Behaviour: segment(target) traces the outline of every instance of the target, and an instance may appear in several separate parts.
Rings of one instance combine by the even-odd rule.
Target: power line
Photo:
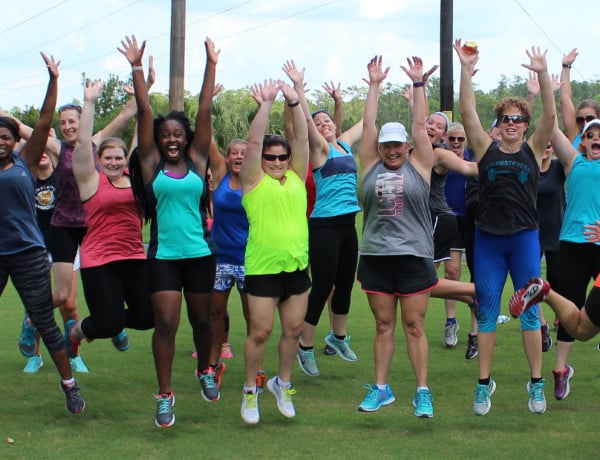
[[[553,40],[550,36],[537,22],[529,13],[518,0],[514,0],[515,2],[536,26],[560,54],[562,56],[566,55]],[[586,80],[584,76],[575,68],[574,71],[583,79],[581,80]]]
[[[64,4],[69,2],[71,0],[65,0],[63,1],[58,3],[26,19],[3,30],[0,30],[0,34],[2,34],[13,29],[30,21],[37,18],[50,11]]]
[[[103,20],[123,11],[124,10],[136,4],[141,2],[143,0],[136,0],[125,6],[119,9],[109,13],[78,28],[70,31],[51,40],[44,41],[43,43],[24,51],[20,52],[17,54],[0,60],[0,63],[2,63],[21,56],[32,51],[37,51],[42,47],[46,47],[48,44],[53,43],[59,40],[64,38],[73,33],[78,32],[87,28]]]

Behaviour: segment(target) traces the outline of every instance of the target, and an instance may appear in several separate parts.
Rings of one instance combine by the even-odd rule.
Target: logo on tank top
[[[394,216],[402,216],[404,205],[404,176],[391,172],[385,172],[377,175],[375,183],[376,195],[378,199],[378,205],[377,216],[385,217]]]

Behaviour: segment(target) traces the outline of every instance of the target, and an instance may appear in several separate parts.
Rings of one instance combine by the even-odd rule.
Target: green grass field
[[[575,343],[570,362],[576,370],[569,397],[563,401],[554,400],[551,370],[555,360],[555,348],[543,355],[548,411],[542,416],[529,413],[525,386],[529,376],[516,319],[500,326],[493,373],[498,385],[491,412],[483,417],[474,416],[471,408],[477,376],[477,362],[464,359],[469,320],[468,308],[459,305],[458,317],[461,328],[458,348],[451,350],[443,349],[444,301],[432,298],[425,326],[430,346],[429,382],[434,398],[435,418],[417,419],[411,403],[416,384],[406,356],[404,334],[398,328],[396,352],[389,381],[398,401],[376,413],[359,413],[356,408],[366,393],[363,384],[374,382],[372,343],[375,325],[364,294],[355,286],[349,329],[359,361],[351,364],[322,354],[322,342],[318,344],[318,362],[322,377],[310,378],[294,367],[296,419],[286,419],[278,413],[273,396],[267,392],[260,398],[261,422],[255,426],[246,425],[239,415],[243,380],[243,348],[245,328],[237,295],[233,293],[230,308],[232,329],[230,339],[235,357],[226,361],[228,368],[223,381],[221,401],[207,404],[199,395],[199,385],[193,373],[191,328],[182,314],[173,373],[173,388],[176,394],[176,425],[165,430],[154,426],[156,383],[150,345],[151,332],[130,331],[131,349],[124,353],[116,352],[109,339],[82,345],[81,352],[92,373],[76,375],[88,407],[82,415],[71,415],[66,411],[57,373],[44,348],[45,365],[36,376],[22,373],[26,360],[19,354],[17,343],[23,310],[10,283],[0,301],[4,319],[0,343],[2,409],[0,418],[1,458],[45,459],[96,458],[132,459],[145,458],[352,458],[415,458],[419,459],[490,458],[599,459],[600,449],[595,435],[600,404],[597,391],[600,375],[596,342]],[[276,342],[279,332],[276,326],[266,359],[267,376],[276,372]],[[328,327],[325,316],[319,326],[319,342],[326,335]],[[505,304],[513,289],[509,280],[505,294]],[[546,307],[547,319],[553,320],[553,313]],[[87,312],[82,298],[80,312]]]

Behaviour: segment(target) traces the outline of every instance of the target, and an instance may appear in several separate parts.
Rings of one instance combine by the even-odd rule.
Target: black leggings
[[[350,311],[351,294],[354,283],[358,254],[358,242],[355,224],[355,213],[331,218],[311,218],[309,222],[309,252],[311,269],[312,287],[309,295],[307,312],[304,320],[313,326],[317,325],[327,299],[333,286],[336,286],[332,299],[332,310],[334,314],[345,315]]]
[[[112,337],[118,334],[124,327],[142,330],[150,329],[154,326],[153,315],[149,295],[146,260],[121,260],[94,267],[80,269],[84,292],[90,315],[82,321],[81,326],[86,337],[91,339]],[[125,309],[124,302],[129,308]]]
[[[55,321],[52,299],[50,272],[50,265],[47,252],[44,248],[35,248],[20,253],[6,256],[0,256],[0,294],[2,293],[10,277],[33,324],[39,332],[43,341],[49,352],[58,352],[65,348],[64,338]]]
[[[573,243],[562,241],[560,243],[560,264],[559,269],[560,275],[558,292],[571,301],[580,309],[585,304],[587,288],[590,280],[595,279],[600,272],[600,246],[592,243]],[[573,342],[574,340],[559,323],[557,331],[557,340],[564,342]]]

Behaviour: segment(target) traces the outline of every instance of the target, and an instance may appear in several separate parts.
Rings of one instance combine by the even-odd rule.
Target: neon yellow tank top
[[[307,198],[305,185],[295,172],[289,170],[285,172],[286,179],[283,185],[277,180],[266,174],[257,186],[242,198],[242,204],[246,212],[250,226],[245,258],[245,275],[278,274],[282,272],[293,272],[299,269],[305,269],[308,265],[308,225],[306,216]]]

